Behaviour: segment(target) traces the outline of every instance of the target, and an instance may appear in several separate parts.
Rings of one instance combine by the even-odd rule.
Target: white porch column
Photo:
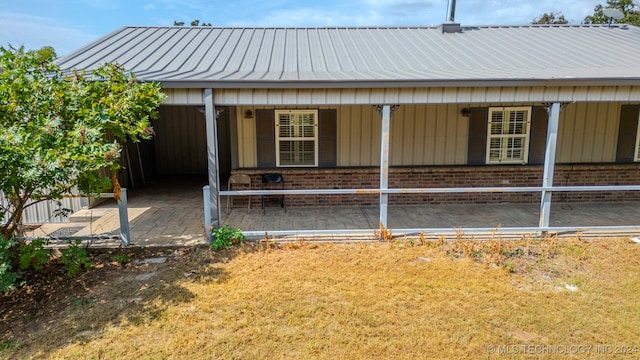
[[[543,179],[542,186],[545,187],[552,187],[554,175],[558,127],[559,123],[559,117],[561,105],[560,103],[552,103],[548,109],[548,123],[546,147],[545,154]],[[540,213],[539,227],[548,227],[549,225],[552,191],[542,190]]]
[[[204,94],[206,129],[208,168],[208,179],[210,194],[211,223],[216,227],[220,227],[221,214],[219,193],[220,189],[219,174],[218,146],[217,125],[217,115],[214,104],[213,89],[205,89]]]
[[[391,112],[390,105],[383,105],[381,113],[382,117],[381,136],[381,147],[380,170],[380,190],[384,190],[388,189],[389,161],[389,144],[390,122],[390,116]],[[384,193],[380,193],[380,224],[386,228],[387,226],[388,194]]]

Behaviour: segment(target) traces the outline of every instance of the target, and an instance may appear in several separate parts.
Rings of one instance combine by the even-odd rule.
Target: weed
[[[0,351],[12,349],[16,345],[15,341],[10,340],[0,343]]]
[[[81,307],[85,305],[92,304],[96,302],[96,299],[90,298],[82,299],[84,298],[77,298],[73,300],[73,305],[77,307]]]
[[[235,245],[240,244],[245,240],[245,236],[240,229],[234,229],[227,225],[217,228],[212,229],[212,239],[211,247],[215,250],[227,249]]]
[[[132,258],[131,254],[118,254],[114,256],[114,261],[115,261],[123,265],[128,263],[131,262]]]
[[[517,268],[513,261],[509,260],[511,261],[506,262],[504,266],[506,270],[510,273],[515,273],[517,272]]]
[[[586,249],[580,242],[574,241],[573,243],[569,243],[562,247],[562,254],[566,257],[572,257],[578,260],[586,260],[588,257]]]
[[[420,232],[419,237],[420,245],[424,245],[423,246],[427,243],[429,242],[426,239],[424,232]]]
[[[505,243],[501,240],[496,240],[492,239],[487,241],[485,244],[486,249],[485,262],[490,265],[500,265],[504,256],[505,248]]]
[[[553,258],[558,253],[557,238],[557,234],[555,235],[546,234],[546,235],[541,241],[540,239],[541,258]]]
[[[478,248],[478,243],[474,240],[468,240],[466,241],[457,241],[456,244],[458,251],[462,253],[465,257],[472,258],[478,258],[481,254],[482,253]]]
[[[26,243],[21,244],[19,248],[19,267],[24,270],[31,268],[37,271],[42,270],[46,264],[50,262],[51,253],[49,249],[45,249],[44,246],[48,244],[48,239],[39,238]]]
[[[60,258],[60,263],[64,264],[67,268],[67,275],[71,277],[75,276],[79,273],[82,268],[88,269],[94,266],[89,259],[88,254],[86,249],[79,246],[82,241],[83,240],[77,239],[73,240],[68,240],[69,247],[61,251],[62,255]]]
[[[376,230],[376,236],[379,240],[384,241],[392,241],[393,239],[392,229],[386,229],[382,223],[380,221],[379,226],[379,230],[380,228],[379,234]]]

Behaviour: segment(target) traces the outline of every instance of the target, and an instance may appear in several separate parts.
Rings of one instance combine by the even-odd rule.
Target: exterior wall
[[[399,107],[392,116],[391,127],[391,165],[407,165],[420,164],[425,165],[462,164],[466,163],[467,119],[459,114],[463,105],[409,105]],[[337,162],[338,166],[379,166],[381,129],[380,116],[372,105],[358,106],[338,106]],[[269,107],[237,107],[239,144],[243,144],[238,148],[239,168],[256,168],[256,149],[255,118],[245,119],[243,114],[248,110],[254,110]],[[328,106],[310,108],[326,109],[333,108]],[[290,108],[306,108],[291,106]]]
[[[616,150],[620,117],[620,111],[622,103],[581,103],[567,104],[561,113],[559,123],[556,162],[563,163],[614,162],[616,158]]]
[[[203,89],[166,89],[162,89],[163,93],[167,95],[167,98],[163,101],[163,105],[204,105]]]
[[[326,105],[342,105],[415,104],[513,103],[570,102],[640,102],[640,86],[577,86],[519,87],[493,86],[495,87],[461,88],[454,87],[442,88],[438,87],[406,88],[318,89],[216,89],[214,99],[215,105],[243,105],[252,106],[256,105],[281,106],[300,104],[319,106]]]
[[[390,166],[436,165],[459,165],[466,164],[467,156],[468,128],[468,118],[461,115],[461,109],[466,106],[451,104],[447,105],[402,105],[392,114],[390,127]],[[376,159],[374,165],[379,164],[380,151],[379,146],[374,152]]]
[[[458,187],[529,187],[542,186],[543,166],[517,166],[457,166],[435,167],[399,167],[390,169],[389,180],[389,188],[435,188]],[[282,169],[286,189],[377,189],[379,185],[379,168],[338,168],[336,169]],[[640,166],[636,164],[600,164],[598,165],[557,165],[553,186],[614,185],[640,185]],[[462,204],[473,203],[477,204],[506,203],[539,203],[541,195],[539,192],[525,193],[423,194],[389,194],[389,204],[394,205]],[[380,197],[374,194],[352,195],[287,195],[287,206],[377,205]],[[608,193],[596,192],[578,192],[554,193],[552,198],[554,202],[568,201],[576,203],[598,201],[640,201],[640,191],[617,191]],[[252,179],[252,189],[261,189],[260,177],[264,170],[234,170],[233,173],[249,174]],[[252,206],[260,206],[260,196],[253,196]]]
[[[468,118],[461,115],[461,110],[471,104],[446,104],[436,105],[418,104],[400,106],[392,115],[391,121],[390,162],[391,166],[463,165],[467,163]],[[615,161],[621,102],[608,102],[586,103],[569,103],[561,113],[560,120],[556,163],[606,163]],[[306,107],[325,109],[334,108],[338,109],[337,162],[339,167],[369,166],[378,166],[380,159],[380,116],[372,105],[355,105],[333,107],[327,106],[310,106]],[[238,107],[236,113],[238,120],[238,168],[256,168],[256,146],[255,119],[244,119],[244,111],[270,107]],[[488,103],[472,106],[495,106],[500,104]]]
[[[155,157],[155,172],[159,175],[166,175],[207,174],[206,134],[205,129],[205,118],[197,106],[160,106],[160,117],[152,122],[155,133],[154,139]]]
[[[54,212],[58,209],[57,203],[53,201],[44,201],[29,207],[23,211],[23,216],[22,220],[24,224],[36,224],[48,222],[68,222],[68,218],[54,216]],[[72,210],[73,213],[82,209],[82,207],[88,205],[88,198],[73,197],[71,198],[65,198],[61,199],[61,208]],[[2,192],[0,192],[0,203],[7,201]],[[0,221],[5,222],[7,219],[0,218]]]

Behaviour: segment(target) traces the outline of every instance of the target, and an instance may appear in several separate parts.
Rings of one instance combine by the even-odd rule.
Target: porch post
[[[210,210],[211,222],[215,227],[219,227],[221,218],[219,195],[220,186],[219,181],[218,142],[216,120],[216,114],[212,88],[204,89],[205,114],[206,124],[207,152],[208,162],[208,180],[210,191]]]
[[[560,109],[560,103],[553,103],[548,108],[548,123],[546,147],[545,154],[543,179],[542,186],[545,187],[552,187],[554,175],[557,137]],[[552,191],[542,190],[539,227],[548,227],[549,225]]]
[[[130,229],[128,217],[128,211],[127,188],[121,188],[120,193],[120,198],[117,202],[119,211],[120,235],[123,248],[130,245]]]
[[[380,171],[380,190],[384,190],[388,189],[389,161],[389,144],[390,122],[390,105],[387,104],[382,106],[381,146]],[[387,226],[388,194],[384,193],[380,193],[380,224],[386,228]]]

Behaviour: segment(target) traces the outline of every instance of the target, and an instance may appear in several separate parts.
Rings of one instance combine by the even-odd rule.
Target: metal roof
[[[455,86],[568,84],[619,85],[639,84],[640,79],[640,28],[626,25],[531,25],[527,26],[462,26],[460,32],[444,33],[436,27],[246,28],[196,27],[123,27],[57,61],[63,69],[92,69],[105,62],[116,62],[133,72],[143,81],[162,81],[164,87],[267,88]]]

